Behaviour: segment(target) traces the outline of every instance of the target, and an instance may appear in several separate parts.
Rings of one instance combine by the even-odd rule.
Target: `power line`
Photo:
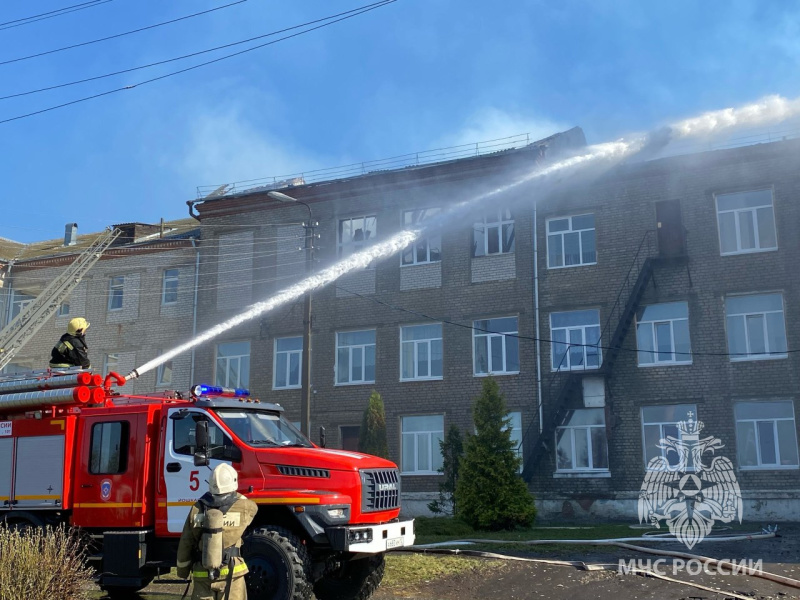
[[[164,60],[101,75],[65,83],[26,91],[4,96],[0,96],[0,100],[5,100],[85,83],[174,62],[243,44],[326,21],[330,22],[313,28],[238,52],[228,55],[153,79],[109,91],[55,107],[56,108],[123,90],[128,89],[216,62],[276,43],[364,13],[396,1],[397,0],[381,0],[381,1],[337,14],[239,41]]]
[[[4,23],[0,23],[0,31],[18,27],[40,21],[87,9],[113,1],[114,0],[94,0],[79,4],[20,19],[9,21]]]
[[[89,45],[118,38],[178,22],[233,6],[248,1],[246,0],[239,0],[234,2],[214,8],[144,27],[113,35],[63,47],[26,56],[0,62],[0,65],[8,64],[27,60],[59,52]]]

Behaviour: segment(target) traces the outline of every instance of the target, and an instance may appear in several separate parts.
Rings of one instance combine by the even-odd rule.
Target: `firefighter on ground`
[[[191,572],[194,582],[192,600],[246,600],[247,596],[244,575],[249,571],[240,553],[243,533],[255,517],[258,508],[255,503],[238,493],[238,474],[228,463],[222,463],[214,469],[209,480],[209,491],[194,504],[186,520],[179,543],[177,558],[177,575],[185,580]]]
[[[50,367],[55,368],[64,368],[78,366],[85,368],[91,367],[88,355],[88,349],[85,339],[85,333],[90,324],[85,318],[77,317],[70,320],[67,327],[67,333],[61,336],[60,340],[51,351]]]

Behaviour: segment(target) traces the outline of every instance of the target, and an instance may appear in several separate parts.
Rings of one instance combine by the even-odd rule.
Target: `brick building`
[[[800,260],[796,229],[800,213],[795,197],[800,183],[795,167],[800,141],[786,141],[619,165],[606,171],[587,170],[549,178],[545,184],[508,185],[585,141],[577,128],[516,150],[347,178],[283,187],[282,192],[307,204],[317,223],[315,270],[436,216],[454,203],[489,197],[400,252],[313,293],[311,432],[324,425],[329,447],[355,449],[362,412],[373,388],[382,394],[386,408],[390,455],[401,467],[405,508],[420,513],[439,488],[439,440],[450,424],[472,431],[471,406],[485,376],[494,375],[504,393],[529,484],[544,514],[623,516],[632,520],[649,461],[666,455],[657,440],[678,435],[677,421],[703,421],[703,436],[719,437],[724,445],[715,452],[732,460],[745,503],[745,518],[792,519],[800,505],[796,408],[800,334],[791,317],[800,310],[800,291],[792,269]],[[69,315],[83,311],[92,323],[89,340],[96,365],[114,355],[122,373],[305,277],[304,224],[310,218],[306,206],[278,202],[263,188],[207,197],[189,204],[199,219],[179,222],[173,232],[147,239],[142,229],[98,264],[70,301]],[[299,301],[240,325],[173,362],[168,387],[159,369],[135,381],[138,392],[166,387],[184,389],[194,381],[249,387],[258,398],[283,404],[291,421],[300,421],[303,303]],[[0,254],[16,261],[4,267],[6,316],[70,253],[51,242],[21,250],[0,240]],[[58,316],[17,359],[21,366],[37,366],[68,319]]]
[[[97,372],[117,371],[124,375],[137,366],[191,337],[193,330],[199,227],[192,218],[156,225],[133,223],[116,225],[123,232],[72,292],[53,318],[17,353],[4,371],[40,370],[47,367],[51,350],[72,317],[81,316],[87,318],[91,325],[87,335],[90,361]],[[98,237],[99,233],[79,235],[70,227],[64,239],[50,240],[26,245],[7,241],[0,245],[0,269],[3,285],[0,291],[0,327],[6,324],[66,266]],[[131,391],[146,392],[167,389],[187,389],[191,385],[192,355],[180,356],[129,384]]]
[[[513,434],[524,457],[524,473],[545,514],[633,516],[648,462],[663,452],[656,445],[660,437],[678,436],[677,421],[691,418],[705,423],[703,434],[721,438],[725,447],[716,451],[732,459],[745,501],[745,517],[781,518],[790,516],[800,500],[795,408],[798,367],[798,334],[787,316],[800,309],[800,295],[790,270],[799,258],[794,228],[800,216],[793,197],[800,182],[793,167],[799,143],[790,141],[626,164],[592,176],[576,174],[543,187],[519,186],[400,254],[348,275],[314,295],[311,431],[325,425],[329,446],[353,449],[365,401],[374,388],[382,394],[386,408],[391,457],[401,465],[406,506],[420,511],[438,488],[438,440],[451,422],[470,432],[472,402],[486,373],[496,376],[511,413]],[[467,200],[514,180],[521,169],[531,169],[558,136],[526,149],[471,159],[287,188],[282,191],[309,205],[318,224],[317,268],[433,215],[453,202]],[[204,233],[200,287],[215,292],[200,295],[198,315],[203,329],[304,276],[303,223],[309,216],[304,206],[276,202],[262,189],[195,202]],[[240,326],[198,352],[198,367],[224,384],[246,384],[260,396],[284,404],[291,419],[299,420],[303,320],[301,301]],[[559,141],[566,146],[581,145],[574,133]]]

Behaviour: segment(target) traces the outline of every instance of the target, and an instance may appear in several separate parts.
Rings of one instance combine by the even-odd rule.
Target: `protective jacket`
[[[177,560],[178,573],[187,576],[190,568],[196,585],[202,580],[206,580],[206,584],[215,581],[223,582],[229,579],[239,579],[248,572],[247,567],[239,552],[244,532],[256,515],[258,508],[256,504],[237,492],[218,496],[207,493],[198,500],[192,508],[185,523],[178,547]],[[205,514],[211,509],[216,509],[223,513],[222,526],[222,564],[218,571],[204,567],[202,554],[203,550],[202,539],[204,535],[212,535],[219,532],[208,530],[208,521]]]
[[[62,368],[76,366],[87,368],[91,367],[88,355],[88,348],[83,335],[74,335],[65,333],[54,347],[51,353],[50,366]]]

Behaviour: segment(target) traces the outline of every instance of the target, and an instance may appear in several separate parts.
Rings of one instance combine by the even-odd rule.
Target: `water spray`
[[[502,195],[524,184],[567,170],[598,163],[620,161],[640,152],[645,159],[655,155],[674,139],[716,134],[732,128],[776,123],[800,114],[800,99],[788,100],[779,96],[769,96],[753,104],[709,112],[694,118],[687,119],[648,134],[639,134],[626,139],[589,146],[583,152],[527,174],[510,183],[475,197],[453,204],[419,229],[404,231],[353,255],[279,292],[270,299],[254,304],[242,313],[215,326],[191,340],[138,367],[125,376],[125,380],[135,379],[176,356],[234,327],[264,314],[282,305],[299,299],[306,293],[328,285],[352,270],[367,268],[373,261],[390,256],[402,250],[425,233],[438,229],[482,203]]]

